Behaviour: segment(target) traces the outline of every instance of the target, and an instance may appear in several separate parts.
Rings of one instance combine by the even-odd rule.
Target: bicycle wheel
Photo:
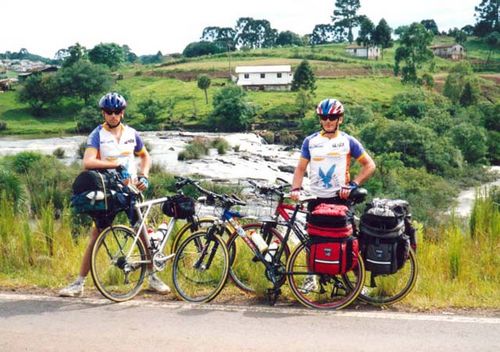
[[[253,293],[260,288],[264,288],[268,285],[270,278],[263,263],[257,258],[252,250],[237,233],[233,233],[227,242],[230,261],[229,275],[237,287],[244,291]],[[275,228],[267,228],[262,224],[255,223],[242,226],[247,234],[254,232],[259,233],[269,246],[273,243],[281,244],[283,240],[282,236]],[[285,248],[279,264],[283,272],[285,271],[286,263],[290,253],[289,246],[285,244]],[[286,279],[285,274],[276,278],[278,281],[278,286],[282,285]],[[275,254],[276,250],[270,251],[266,254],[267,258]]]
[[[206,229],[213,225],[213,224],[216,219],[215,217],[205,217],[197,220],[195,224],[188,222],[175,234],[171,249],[171,253],[175,253],[179,247],[179,245],[183,242],[196,231]],[[226,233],[229,238],[230,233],[228,229]]]
[[[365,280],[365,284],[359,296],[361,300],[374,305],[385,305],[392,304],[399,301],[408,295],[415,285],[418,273],[418,266],[415,252],[410,248],[408,258],[402,268],[393,274],[372,276],[371,272],[368,271]]]
[[[312,275],[308,269],[307,259],[309,254],[309,248],[302,243],[295,250],[290,257],[287,266],[287,272],[289,284],[292,292],[299,302],[308,307],[319,309],[329,309],[334,310],[341,309],[347,306],[355,300],[361,291],[365,277],[365,271],[361,256],[358,253],[358,264],[356,268],[343,275]],[[314,278],[317,285],[313,285],[309,289],[305,289],[305,282]],[[350,284],[345,284],[347,280]]]
[[[126,301],[132,298],[140,291],[145,275],[148,261],[144,244],[138,238],[134,244],[135,235],[134,231],[126,226],[119,225],[108,227],[99,234],[92,251],[91,260],[91,273],[95,285],[102,295],[111,300],[118,302]]]
[[[200,303],[207,302],[213,299],[220,293],[223,288],[228,276],[229,266],[229,255],[225,244],[221,237],[204,230],[196,232],[181,243],[173,261],[172,273],[174,286],[177,293],[182,299],[186,301]]]

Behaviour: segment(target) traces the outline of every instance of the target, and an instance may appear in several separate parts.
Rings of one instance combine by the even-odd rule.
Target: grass
[[[491,194],[484,198],[478,197],[469,223],[452,216],[439,227],[419,231],[419,243],[417,256],[419,263],[419,275],[416,287],[404,300],[396,305],[401,308],[422,310],[452,308],[483,309],[497,309],[500,305],[500,259],[498,252],[500,245],[500,209]],[[73,238],[70,234],[69,212],[65,210],[60,220],[52,219],[53,210],[49,205],[43,208],[38,219],[33,222],[25,213],[16,213],[11,203],[4,198],[0,202],[0,248],[0,286],[14,288],[38,287],[55,289],[67,283],[77,272],[87,240],[85,236]],[[258,296],[262,297],[269,283],[262,279],[262,270],[247,275],[255,275],[257,282]],[[224,290],[223,298],[230,302],[234,299],[239,300],[241,294],[237,289]],[[169,282],[171,269],[167,269],[161,276]],[[290,300],[291,296],[287,287],[283,287],[285,300]],[[78,233],[88,233],[88,228],[80,227]]]

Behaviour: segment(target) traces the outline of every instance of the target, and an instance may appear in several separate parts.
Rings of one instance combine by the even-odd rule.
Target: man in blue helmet
[[[122,174],[141,191],[147,189],[149,172],[151,165],[151,158],[141,138],[136,130],[122,123],[127,103],[125,99],[117,93],[112,92],[105,95],[100,99],[99,104],[104,121],[102,125],[97,126],[88,136],[86,148],[83,159],[83,165],[85,169],[115,169],[120,168]],[[67,297],[83,296],[85,279],[89,272],[92,248],[99,233],[104,229],[112,224],[114,216],[95,219],[95,225],[91,233],[90,240],[83,257],[78,278],[68,286],[59,291],[59,295]],[[150,289],[166,294],[171,289],[159,279],[154,273],[149,273],[149,279]],[[140,171],[136,168],[135,155],[140,158]]]
[[[358,187],[372,176],[376,167],[374,162],[357,139],[339,130],[344,118],[344,106],[336,99],[329,98],[321,101],[316,108],[316,113],[320,120],[321,130],[305,138],[301,150],[301,155],[293,177],[291,197],[295,201],[299,200],[300,191],[305,173],[309,165],[309,171],[310,191],[317,199],[308,203],[309,212],[321,203],[338,203],[339,199],[335,196],[340,197],[340,202],[347,199],[351,191]],[[316,288],[315,276],[308,276],[304,282],[302,289],[306,293],[312,291]],[[351,181],[350,167],[352,157],[362,166],[360,171]]]

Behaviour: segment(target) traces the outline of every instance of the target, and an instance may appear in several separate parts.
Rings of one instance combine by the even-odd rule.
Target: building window
[[[282,78],[282,73],[277,73],[277,78]]]
[[[247,73],[245,73],[244,76],[245,79],[248,79],[249,78],[249,74]]]
[[[261,73],[260,76],[261,79],[264,79],[265,78],[265,74],[263,73]]]

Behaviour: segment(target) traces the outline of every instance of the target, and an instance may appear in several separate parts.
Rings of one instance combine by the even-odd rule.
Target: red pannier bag
[[[308,221],[307,227],[307,231],[310,237],[310,241],[309,270],[317,274],[322,274],[335,275],[344,274],[357,267],[359,247],[357,238],[352,236],[353,231],[350,223],[347,219],[344,223],[344,218],[348,218],[349,215],[347,206],[331,204],[321,204],[312,211],[311,218],[321,216],[321,223],[326,224],[330,223],[333,226],[318,226]],[[328,215],[335,219],[331,221],[327,220]],[[336,227],[343,222],[344,227]]]

